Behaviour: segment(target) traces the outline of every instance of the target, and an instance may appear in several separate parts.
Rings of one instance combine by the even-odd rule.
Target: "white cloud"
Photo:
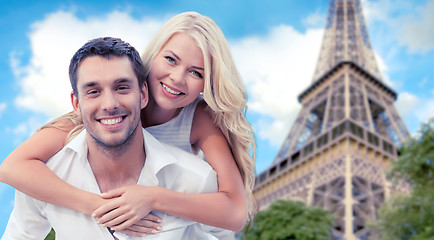
[[[0,103],[0,118],[1,118],[3,113],[6,109],[7,108],[7,104],[5,103]]]
[[[69,83],[68,72],[69,61],[76,50],[89,40],[96,37],[107,36],[119,37],[135,46],[138,51],[142,52],[152,36],[161,25],[163,21],[159,21],[145,18],[138,20],[134,19],[126,13],[116,11],[112,12],[101,18],[96,18],[80,19],[70,12],[59,11],[49,15],[41,21],[34,23],[31,28],[31,32],[28,34],[31,46],[31,57],[27,65],[21,65],[19,53],[11,53],[11,66],[21,88],[19,95],[15,100],[15,104],[19,107],[33,111],[45,114],[50,117],[54,117],[71,110],[70,97],[71,88]]]
[[[377,65],[377,66],[381,74],[381,78],[383,82],[387,85],[391,87],[396,87],[396,83],[390,80],[390,79],[388,75],[388,67],[384,60],[380,55],[375,52],[374,53],[375,58]]]
[[[42,118],[38,116],[32,116],[24,121],[19,123],[13,127],[6,127],[6,132],[12,134],[10,135],[14,137],[12,138],[13,145],[17,146],[23,142],[23,141],[29,137],[39,128],[48,121],[47,120],[46,118]]]
[[[399,113],[402,119],[403,118],[407,118],[409,115],[414,113],[414,109],[419,105],[421,101],[420,102],[419,98],[411,93],[405,92],[401,92],[398,96],[398,98],[396,102],[395,101],[395,106]]]
[[[419,113],[418,111],[418,116],[421,122],[428,122],[428,120],[434,117],[434,98],[432,98],[424,102],[424,103],[420,111]]]
[[[23,123],[20,124],[16,126],[16,127],[12,129],[12,133],[15,135],[20,135],[25,134],[29,131],[28,130],[27,124]]]
[[[309,14],[306,18],[302,20],[302,22],[305,26],[310,27],[320,28],[324,28],[325,24],[325,21],[327,16],[324,14],[322,14],[318,11],[317,11],[314,13]]]
[[[289,117],[280,119],[275,119],[270,123],[264,119],[260,119],[256,125],[259,126],[255,129],[256,135],[263,139],[268,140],[271,145],[276,146],[281,146],[285,138],[288,134],[291,126],[292,126],[295,119],[300,109],[300,107],[295,111]]]
[[[249,110],[273,120],[262,120],[256,123],[259,137],[268,139],[273,144],[280,144],[287,134],[291,125],[300,109],[297,97],[311,83],[316,61],[318,56],[323,33],[323,29],[308,29],[305,34],[299,33],[290,26],[283,25],[272,28],[268,35],[264,36],[252,36],[231,43],[232,49],[236,63],[245,82],[249,96]]]
[[[419,105],[415,112],[419,122],[424,123],[428,122],[429,119],[434,118],[434,98],[429,98],[431,99],[425,99],[420,106]]]
[[[434,15],[432,14],[434,11],[434,0],[429,0],[431,1],[427,1],[426,5],[417,7],[416,11],[408,16],[406,16],[401,28],[399,28],[398,35],[399,36],[398,41],[402,44],[408,46],[410,53],[426,53],[434,49]]]
[[[429,119],[434,117],[434,97],[427,97],[421,98],[413,94],[406,92],[402,92],[398,97],[397,102],[396,100],[395,105],[400,115],[403,119],[411,117],[413,114],[417,120],[417,124],[429,121]],[[434,90],[431,91],[434,93]]]
[[[408,47],[409,53],[426,53],[434,49],[434,26],[434,16],[432,13],[434,10],[434,0],[429,0],[422,3],[417,1],[397,0],[384,0],[372,1],[365,0],[363,3],[364,13],[369,26],[379,26],[375,23],[380,23],[383,27],[380,31],[379,37],[381,37],[385,44],[392,38],[397,40],[400,45]],[[409,9],[414,9],[413,11],[409,11]]]
[[[365,18],[369,24],[377,21],[386,23],[387,24],[392,24],[395,18],[399,17],[409,12],[408,10],[415,8],[415,1],[401,0],[362,0],[363,13]]]

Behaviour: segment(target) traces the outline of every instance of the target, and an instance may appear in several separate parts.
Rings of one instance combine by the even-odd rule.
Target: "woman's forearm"
[[[52,156],[62,149],[68,132],[60,130],[56,128],[45,128],[38,131],[14,150],[3,162],[0,166],[0,181],[10,185],[20,191],[39,200],[82,212],[86,214],[90,214],[105,201],[96,194],[89,193],[74,187],[62,180],[44,164]]]
[[[187,194],[171,191],[166,191],[165,194],[158,198],[157,205],[157,209],[168,213],[174,215],[186,218],[209,225],[215,226],[235,231],[240,231],[244,226],[248,218],[247,203],[243,181],[235,160],[227,140],[219,127],[214,124],[214,120],[205,103],[198,105],[194,116],[190,138],[190,142],[201,149],[205,156],[207,162],[217,174],[218,188],[218,193],[196,194]]]
[[[37,160],[25,160],[25,162],[19,163],[17,159],[9,162],[5,161],[0,168],[0,181],[10,185],[20,191],[25,193],[30,196],[42,201],[75,210],[90,215],[93,211],[104,203],[104,201],[99,195],[81,190],[63,181],[41,161]]]
[[[222,192],[198,194],[190,194],[178,192],[163,188],[157,188],[155,192],[156,199],[154,209],[176,216],[184,218],[201,223],[234,231],[241,231],[246,223],[247,219],[247,210],[246,203],[244,198],[234,199],[230,197],[227,193]]]

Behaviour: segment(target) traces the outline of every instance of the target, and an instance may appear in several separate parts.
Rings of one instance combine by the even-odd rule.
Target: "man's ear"
[[[75,113],[80,117],[81,117],[81,113],[78,99],[72,91],[71,93],[71,102]]]
[[[147,105],[149,100],[149,96],[148,89],[146,81],[145,81],[141,90],[141,109],[145,108]]]

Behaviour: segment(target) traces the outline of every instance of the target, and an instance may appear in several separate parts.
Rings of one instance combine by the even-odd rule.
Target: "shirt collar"
[[[144,129],[142,129],[143,133],[146,156],[145,166],[144,167],[138,183],[142,182],[145,176],[147,183],[153,185],[158,185],[157,175],[163,168],[167,166],[175,163],[178,161],[170,152],[165,145],[160,142]],[[66,149],[67,147],[79,155],[79,159],[83,159],[87,161],[88,146],[86,140],[86,130],[84,130],[76,136],[72,141],[65,146]]]
[[[79,155],[79,158],[87,160],[88,147],[86,139],[86,130],[83,130],[75,137],[65,146],[66,149],[70,149]]]
[[[155,138],[147,131],[144,128],[143,131],[146,155],[145,167],[144,167],[147,172],[146,176],[148,180],[153,185],[158,185],[157,175],[163,168],[167,166],[175,163],[178,161],[170,152],[163,143],[160,142]],[[144,175],[142,170],[142,174],[139,180],[139,184],[141,182],[143,175]]]

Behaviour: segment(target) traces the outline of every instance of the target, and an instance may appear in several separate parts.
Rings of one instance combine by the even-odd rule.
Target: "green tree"
[[[404,179],[410,184],[412,189],[410,195],[399,195],[394,197],[389,201],[383,204],[379,212],[379,219],[375,224],[374,228],[383,240],[393,240],[397,239],[404,240],[423,240],[434,239],[434,180],[433,176],[434,170],[434,118],[427,123],[422,125],[419,132],[419,137],[411,139],[403,145],[400,150],[401,154],[394,164],[389,176],[394,182]]]
[[[333,223],[333,217],[329,212],[318,207],[309,207],[304,204],[305,203],[286,200],[277,200],[271,204],[271,205],[267,210],[261,211],[257,214],[252,225],[243,231],[243,236],[249,240],[281,240],[288,239],[311,240],[329,240],[331,235],[331,231]]]

